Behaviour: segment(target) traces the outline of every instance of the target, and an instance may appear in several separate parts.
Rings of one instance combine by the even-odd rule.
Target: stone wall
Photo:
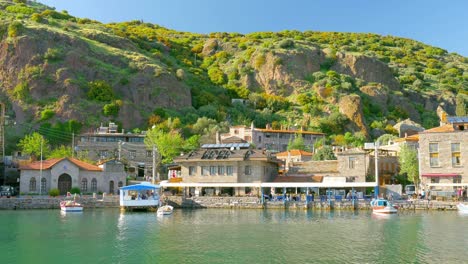
[[[304,201],[288,201],[284,202],[278,201],[274,202],[266,201],[262,204],[261,198],[255,197],[198,197],[186,198],[179,196],[168,196],[167,199],[168,204],[173,206],[176,208],[228,208],[251,209],[305,209],[328,210],[371,210],[370,202],[366,200],[347,201],[314,201],[307,203]],[[402,201],[394,201],[393,204],[397,205],[400,210],[457,210],[456,206],[457,202],[447,202],[422,200],[408,201],[400,200]]]
[[[63,197],[57,198],[46,197],[42,198],[34,197],[23,197],[19,198],[0,198],[0,210],[4,210],[29,209],[60,209],[60,202],[64,199]],[[81,197],[75,199],[78,203],[82,204],[85,210],[88,208],[98,208],[119,207],[119,196],[107,196],[103,198]]]

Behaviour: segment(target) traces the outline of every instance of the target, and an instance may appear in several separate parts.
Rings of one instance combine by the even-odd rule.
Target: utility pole
[[[1,150],[0,156],[1,160],[0,161],[3,168],[3,185],[7,184],[6,183],[5,163],[5,142],[4,138],[5,122],[5,105],[4,103],[0,103],[0,108],[1,106],[0,112],[1,110],[0,123],[0,141],[1,147],[0,152]]]
[[[41,135],[40,155],[40,171],[39,188],[39,195],[43,194],[42,193],[42,178],[43,162],[43,139]]]
[[[74,144],[74,132],[72,132],[72,158],[74,158],[74,153],[75,149]]]
[[[379,194],[379,178],[378,161],[378,153],[379,143],[377,140],[374,144],[375,148],[374,152],[375,156],[375,181],[376,179],[375,195],[376,197],[374,198],[378,198]]]

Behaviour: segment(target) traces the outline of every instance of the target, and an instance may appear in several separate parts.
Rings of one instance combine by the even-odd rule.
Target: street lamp
[[[154,185],[156,178],[156,149],[157,149],[155,144],[153,142],[152,149],[152,182]]]

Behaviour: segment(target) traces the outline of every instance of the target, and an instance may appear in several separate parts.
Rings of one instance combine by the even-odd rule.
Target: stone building
[[[30,193],[35,194],[39,193],[48,194],[49,190],[55,188],[59,189],[61,195],[65,194],[75,187],[79,187],[83,194],[103,192],[108,193],[117,193],[119,187],[124,186],[126,181],[126,175],[123,164],[117,161],[113,160],[106,162],[99,166],[94,165],[72,158],[57,158],[41,161],[37,161],[20,166],[20,193],[26,194]]]
[[[309,161],[312,159],[313,153],[301,150],[300,150],[294,149],[296,150],[293,150],[282,152],[276,154],[276,159],[281,160],[285,170],[287,171],[289,168],[289,166],[295,162],[304,162]]]
[[[141,134],[127,133],[123,130],[119,132],[117,126],[113,123],[109,123],[108,127],[102,126],[94,132],[81,134],[77,143],[76,149],[79,155],[85,155],[91,160],[99,161],[113,159],[120,159],[127,167],[129,175],[135,177],[143,177],[152,175],[152,163],[153,151],[146,146],[144,142],[145,137],[144,133]]]
[[[289,143],[292,140],[297,136],[302,136],[305,146],[313,151],[315,142],[320,139],[324,138],[325,134],[317,132],[297,130],[281,130],[271,129],[268,125],[266,129],[255,128],[253,124],[249,127],[245,126],[236,126],[230,127],[230,131],[227,133],[219,135],[216,143],[229,143],[224,141],[229,139],[232,143],[233,137],[239,138],[241,140],[253,144],[256,149],[265,149],[274,152],[279,152],[286,151]]]
[[[421,183],[423,188],[429,187],[432,190],[451,191],[468,186],[468,117],[450,118],[446,119],[450,122],[442,126],[430,129],[419,133],[419,148]]]
[[[359,149],[353,149],[335,153],[337,160],[315,161],[299,162],[295,162],[286,175],[293,176],[308,175],[323,176],[324,179],[331,178],[337,178],[331,180],[346,182],[366,182],[366,176],[375,176],[375,157],[373,152],[369,152]],[[379,151],[378,159],[379,179],[379,185],[390,184],[393,177],[397,174],[399,169],[397,157],[389,155],[384,151]]]
[[[180,165],[181,169],[181,178],[178,182],[189,183],[225,183],[229,184],[238,183],[253,183],[270,182],[277,176],[278,170],[278,162],[273,156],[262,150],[256,150],[249,148],[250,143],[244,144],[208,144],[204,145],[199,149],[175,158],[174,162]],[[213,194],[220,194],[243,195],[254,191],[247,187],[226,188],[216,187],[214,188],[190,188],[190,194],[196,195]]]

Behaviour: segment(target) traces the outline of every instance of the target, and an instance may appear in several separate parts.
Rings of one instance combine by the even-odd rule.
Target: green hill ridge
[[[22,134],[33,128],[59,129],[70,132],[83,131],[109,121],[114,121],[127,130],[136,128],[145,129],[149,126],[163,123],[178,128],[187,136],[198,133],[213,135],[213,131],[231,125],[254,123],[258,128],[270,124],[275,128],[296,126],[308,130],[321,131],[330,135],[342,135],[349,132],[370,138],[393,132],[391,126],[404,119],[410,118],[428,128],[438,125],[436,110],[440,104],[450,115],[465,114],[468,97],[468,58],[409,39],[372,34],[304,31],[259,32],[250,34],[226,33],[197,34],[172,30],[156,25],[139,21],[105,24],[85,18],[77,18],[64,11],[59,12],[35,2],[17,3],[2,1],[0,5],[0,60],[1,101],[6,103],[7,114],[19,124],[24,124]],[[247,99],[246,104],[233,104],[231,99]]]

